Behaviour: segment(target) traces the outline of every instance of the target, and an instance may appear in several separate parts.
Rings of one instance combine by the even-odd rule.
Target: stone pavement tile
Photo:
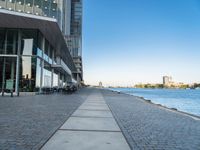
[[[92,104],[106,104],[105,101],[100,101],[96,102],[92,101],[85,101],[85,103]]]
[[[84,102],[89,103],[101,103],[105,104],[105,101],[91,101],[89,100]]]
[[[31,96],[9,97],[0,97],[0,150],[38,150],[46,141],[71,115],[88,97],[92,90],[84,88],[79,90],[73,94],[59,94],[41,95]]]
[[[148,149],[179,150],[200,150],[200,121],[173,111],[170,111],[166,109],[155,106],[140,100],[136,97],[124,94],[119,94],[106,90],[102,90],[102,95],[103,93],[104,98],[112,111],[116,119],[132,149],[145,149],[150,150]]]
[[[123,136],[121,132],[98,132],[78,131],[67,131],[59,130],[47,143],[42,149],[43,150],[130,150],[130,149]]]
[[[108,106],[81,106],[77,109],[81,109],[92,110],[109,110]]]
[[[85,101],[84,104],[93,105],[108,105],[104,102],[99,102],[101,103],[97,102],[89,102]]]
[[[64,124],[61,128],[61,129],[76,130],[90,130],[107,131],[120,131],[120,130],[117,124],[114,119],[115,118],[97,118],[75,117],[70,117]]]
[[[88,96],[87,100],[96,101],[102,101],[104,99],[101,97],[95,98],[89,97]]]
[[[95,103],[97,104],[93,103],[94,104],[88,103],[84,103],[80,106],[92,106],[90,107],[96,106],[105,107],[103,106],[107,107],[107,105],[105,104],[101,104]]]
[[[75,111],[72,116],[88,117],[112,117],[112,116],[111,112],[107,111],[100,111],[86,110],[81,110],[79,109]]]

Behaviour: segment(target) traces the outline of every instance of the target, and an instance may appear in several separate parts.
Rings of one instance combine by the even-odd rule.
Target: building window
[[[22,44],[21,51],[21,55],[37,55],[37,30],[33,30],[26,29],[22,30]]]
[[[0,54],[5,54],[5,44],[6,30],[4,29],[0,29]]]
[[[39,91],[39,89],[41,81],[41,67],[42,69],[41,64],[41,59],[37,58],[37,62],[36,71],[36,91]]]
[[[51,4],[50,8],[51,6],[50,11],[50,15],[53,19],[54,18],[57,16],[57,4],[55,0],[51,0]]]
[[[47,63],[44,64],[43,75],[43,87],[47,88],[48,86],[48,88],[51,87],[51,77],[52,73],[51,75],[51,69],[49,64]]]
[[[1,92],[3,88],[5,92],[10,92],[10,90],[6,90],[5,87],[6,89],[6,82],[9,80],[13,80],[13,86],[12,84],[13,89],[15,89],[15,85],[16,71],[16,58],[14,57],[0,57],[0,67],[2,70],[0,72],[0,90]]]
[[[24,0],[16,0],[16,11],[23,12],[24,12]]]
[[[22,56],[20,60],[20,84],[19,88],[20,86],[20,91],[23,92],[32,92],[36,91],[36,68],[37,58],[32,56],[33,57],[29,56]]]
[[[18,40],[17,39],[18,35],[18,31],[16,30],[9,29],[8,31],[7,29],[7,33],[6,46],[6,54],[17,54],[17,44]]]
[[[55,72],[53,75],[53,87],[58,87],[58,76]]]
[[[33,8],[34,10],[34,14],[39,15],[43,15],[42,6],[43,3],[42,2],[44,1],[40,0],[34,0],[34,4]]]
[[[5,0],[0,0],[0,8],[6,8],[6,4]]]
[[[10,10],[14,10],[15,4],[15,0],[10,0],[8,1],[7,2],[7,9]]]
[[[46,39],[45,41],[45,45],[44,52],[44,57],[43,57],[45,61],[49,62],[49,43]]]
[[[44,16],[48,16],[49,18],[50,15],[50,11],[49,13],[50,9],[50,5],[51,7],[50,2],[50,0],[46,0],[43,2],[43,6],[42,11],[43,9]]]
[[[33,13],[33,0],[26,0],[25,3],[25,12],[28,13]]]

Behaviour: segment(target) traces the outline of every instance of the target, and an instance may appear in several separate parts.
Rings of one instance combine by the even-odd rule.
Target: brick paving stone
[[[196,120],[192,118],[176,112],[170,111],[164,108],[158,107],[158,106],[147,103],[136,97],[124,94],[119,94],[116,92],[105,90],[101,90],[102,93],[107,103],[111,109],[113,114],[124,134],[132,149],[147,150],[152,150],[150,149],[159,150],[163,149],[166,150],[200,150],[200,120]]]
[[[70,116],[83,102],[87,97],[90,92],[86,89],[82,89],[77,92],[73,94],[69,95],[56,94],[48,95],[26,96],[10,98],[12,97],[0,97],[0,150],[20,150],[39,149],[46,141]]]

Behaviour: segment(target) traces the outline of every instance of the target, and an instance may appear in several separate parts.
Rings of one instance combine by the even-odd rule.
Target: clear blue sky
[[[94,85],[101,81],[102,81],[104,85],[132,85],[138,83],[162,83],[162,75],[171,75],[174,81],[190,83],[193,82],[200,82],[200,0],[84,0],[83,34],[83,51],[84,73],[84,79],[86,83]]]

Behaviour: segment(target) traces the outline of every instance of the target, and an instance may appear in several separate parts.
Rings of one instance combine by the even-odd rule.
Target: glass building
[[[64,86],[67,81],[77,81],[77,68],[67,45],[65,37],[69,36],[71,29],[71,22],[69,16],[72,6],[71,0],[0,0],[0,72],[0,93],[8,92],[12,91],[18,94],[21,92],[42,92],[43,89],[48,88],[59,88]]]
[[[75,74],[74,72],[74,76],[76,76],[76,80],[79,82],[83,82],[83,75],[82,58],[82,0],[70,0],[71,2],[71,10],[70,15],[71,13],[70,19],[71,17],[70,24],[70,35],[66,36],[65,37],[69,50],[73,58],[73,60],[75,64],[77,70]]]

